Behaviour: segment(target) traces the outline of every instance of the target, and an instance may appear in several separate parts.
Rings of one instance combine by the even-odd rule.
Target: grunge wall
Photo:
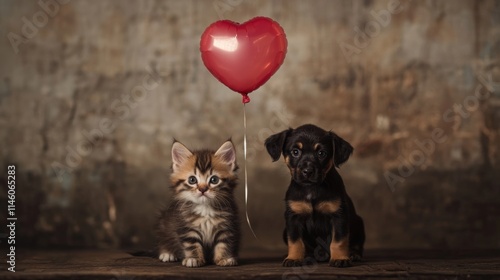
[[[237,145],[240,165],[243,166],[243,125],[241,97],[217,82],[203,66],[199,52],[199,38],[205,27],[221,18],[242,22],[258,15],[271,17],[282,25],[288,37],[288,52],[283,66],[264,86],[249,96],[253,99],[247,106],[249,149],[249,215],[259,240],[253,238],[244,222],[243,179],[237,192],[244,232],[243,248],[282,249],[283,199],[289,177],[284,163],[272,163],[262,146],[266,137],[285,128],[310,122],[335,131],[355,146],[354,155],[340,170],[360,214],[365,218],[368,248],[499,248],[500,142],[500,1],[411,1],[407,0],[351,1],[150,1],[26,1],[0,0],[0,128],[0,182],[4,187],[7,180],[7,165],[16,164],[17,241],[21,247],[49,247],[125,248],[150,246],[154,241],[152,230],[158,208],[170,200],[168,185],[171,143],[174,137],[190,147],[217,147],[231,135]],[[7,192],[3,186],[0,198],[4,206]],[[6,219],[6,207],[1,206],[0,220]]]

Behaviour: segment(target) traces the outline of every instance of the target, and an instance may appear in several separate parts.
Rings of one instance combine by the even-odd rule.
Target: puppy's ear
[[[273,161],[277,161],[280,157],[283,150],[285,141],[292,129],[291,128],[287,130],[285,130],[276,134],[272,135],[265,140],[265,145],[268,152],[271,157],[272,157]]]
[[[329,132],[332,137],[333,146],[334,150],[334,163],[336,167],[338,167],[342,164],[348,160],[353,151],[353,147],[346,141],[334,133],[333,132]]]

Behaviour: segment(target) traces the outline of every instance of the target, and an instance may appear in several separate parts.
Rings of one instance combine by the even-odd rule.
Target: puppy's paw
[[[159,259],[163,262],[175,262],[179,260],[174,256],[176,255],[166,252],[159,254]]]
[[[188,267],[200,267],[205,265],[205,261],[201,258],[186,258],[182,260],[182,265]]]
[[[236,258],[232,257],[223,259],[215,260],[215,264],[219,266],[237,266],[238,264]]]
[[[363,247],[359,245],[353,245],[350,249],[350,259],[353,261],[361,261],[363,254]]]
[[[330,266],[335,267],[348,267],[352,266],[352,263],[350,259],[331,259],[329,263]]]
[[[361,255],[357,253],[352,253],[350,257],[351,261],[360,261],[362,260],[362,256]]]
[[[282,265],[285,267],[297,267],[302,266],[303,261],[302,260],[292,259],[287,258],[283,261]]]

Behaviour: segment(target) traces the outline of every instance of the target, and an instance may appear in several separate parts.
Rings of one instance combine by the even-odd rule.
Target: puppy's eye
[[[327,155],[326,151],[322,150],[319,150],[317,154],[319,155],[317,156],[321,159],[324,159]]]
[[[301,151],[299,149],[295,148],[291,150],[291,155],[294,157],[299,157],[301,153]]]
[[[188,179],[188,183],[192,185],[197,183],[197,180],[195,176],[190,176]]]
[[[220,179],[220,178],[216,176],[212,176],[210,179],[210,184],[215,185],[219,183]]]

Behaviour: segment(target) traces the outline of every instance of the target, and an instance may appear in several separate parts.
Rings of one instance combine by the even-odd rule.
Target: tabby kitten
[[[189,267],[200,267],[211,261],[220,266],[232,266],[237,265],[237,260],[240,236],[240,232],[237,206],[234,199],[233,192],[236,186],[237,176],[236,152],[231,141],[227,141],[215,152],[207,150],[191,151],[179,142],[174,142],[172,149],[172,170],[171,181],[174,197],[169,207],[161,212],[158,226],[159,252],[159,259],[164,262],[173,262],[182,259],[182,265]]]

